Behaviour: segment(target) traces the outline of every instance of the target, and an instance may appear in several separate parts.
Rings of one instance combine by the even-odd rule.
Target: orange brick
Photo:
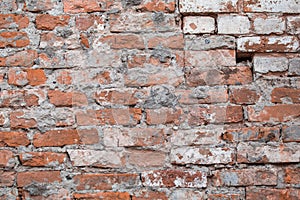
[[[28,17],[23,15],[7,14],[0,14],[0,29],[7,29],[11,27],[12,26],[16,27],[15,26],[19,29],[22,29],[28,27],[29,23],[29,21]]]
[[[85,94],[78,92],[64,92],[57,90],[49,90],[48,92],[48,96],[50,100],[50,103],[54,104],[56,106],[64,106],[62,107],[68,106],[66,107],[75,106],[83,106],[88,104],[87,98],[85,95]]]
[[[25,166],[39,167],[46,166],[50,166],[54,165],[61,164],[65,161],[66,157],[66,154],[62,153],[46,152],[28,152],[26,153],[22,153],[20,156],[21,164]]]
[[[6,146],[16,147],[19,146],[26,146],[30,144],[30,142],[28,138],[27,137],[26,133],[22,132],[0,132],[0,145],[1,147]]]
[[[47,79],[45,74],[44,71],[45,70],[39,69],[30,69],[26,70],[27,74],[27,78],[29,83],[29,85],[34,86],[40,85],[45,83]]]
[[[36,23],[37,29],[46,30],[53,30],[55,27],[60,26],[64,26],[68,25],[70,17],[71,16],[65,15],[58,16],[54,16],[47,14],[41,14],[43,15],[38,15],[36,18]]]
[[[17,186],[19,187],[23,187],[27,185],[34,183],[32,182],[41,183],[46,183],[61,182],[62,180],[60,175],[60,171],[28,171],[26,172],[19,172],[17,175]]]
[[[27,35],[27,33],[21,32],[1,32],[0,35],[0,48],[12,47],[19,48],[28,46],[30,43],[30,41]]]
[[[79,135],[77,131],[78,130],[68,129],[66,130],[53,130],[46,132],[42,134],[38,133],[34,135],[33,142],[34,146],[38,147],[42,147],[61,146],[76,144],[80,144],[81,143]]]

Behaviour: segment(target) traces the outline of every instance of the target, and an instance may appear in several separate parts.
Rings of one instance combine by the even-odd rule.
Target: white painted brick
[[[287,17],[287,29],[289,33],[294,34],[300,34],[300,16],[290,16],[292,17]]]
[[[184,33],[193,33],[191,34],[200,33],[213,33],[215,30],[215,19],[211,17],[200,17],[202,16],[197,17],[191,16],[193,17],[185,17],[184,20],[184,27],[183,29]]]
[[[247,12],[272,12],[291,13],[300,13],[300,5],[299,0],[272,0],[274,1],[266,0],[254,0],[256,1],[250,0],[244,0],[244,11]]]
[[[280,72],[288,70],[288,59],[285,57],[277,57],[265,56],[255,55],[254,58],[253,62],[254,64],[254,71],[257,72],[261,73],[276,72]]]
[[[254,29],[255,33],[260,34],[266,34],[277,33],[281,34],[284,32],[285,28],[285,21],[283,18],[279,17],[267,17],[261,16],[263,17],[255,17],[253,21]]]
[[[210,164],[231,163],[233,160],[234,149],[228,148],[210,147],[212,148],[198,147],[179,147],[181,148],[172,149],[170,154],[171,160],[172,163],[181,164]]]
[[[252,37],[241,37],[237,39],[237,47],[238,51],[245,52],[297,52],[299,47],[299,42],[296,36],[254,36]]]
[[[247,16],[231,15],[219,15],[218,18],[217,22],[218,26],[218,33],[221,34],[245,34],[250,32],[250,21]]]
[[[180,0],[179,4],[180,12],[183,13],[191,13],[210,12],[237,12],[238,10],[238,0]]]

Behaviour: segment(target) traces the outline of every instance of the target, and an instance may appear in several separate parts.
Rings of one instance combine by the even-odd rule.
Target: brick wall
[[[299,52],[300,20],[300,0],[110,0],[0,0],[0,186],[0,199],[34,199],[82,199],[163,200],[168,199],[181,200],[203,199],[300,200],[300,59]]]

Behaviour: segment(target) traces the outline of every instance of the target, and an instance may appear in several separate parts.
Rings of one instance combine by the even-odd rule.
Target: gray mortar
[[[155,108],[168,107],[175,107],[178,103],[179,98],[174,94],[170,91],[172,90],[166,86],[153,86],[150,91],[150,96],[145,102],[143,106],[143,107],[147,108],[151,108],[151,109]]]

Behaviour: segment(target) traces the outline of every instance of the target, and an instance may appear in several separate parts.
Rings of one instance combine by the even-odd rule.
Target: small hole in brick
[[[249,62],[251,63],[253,59],[253,53],[237,53],[236,56],[236,63]]]

